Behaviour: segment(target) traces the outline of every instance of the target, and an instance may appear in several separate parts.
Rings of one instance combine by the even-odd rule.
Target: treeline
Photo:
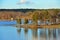
[[[12,17],[14,20],[19,18],[19,19],[23,18],[35,20],[33,21],[37,22],[35,21],[39,20],[43,21],[41,20],[46,21],[47,20],[55,22],[57,18],[60,20],[60,9],[40,9],[42,10],[38,9],[0,9],[0,20],[10,20]]]

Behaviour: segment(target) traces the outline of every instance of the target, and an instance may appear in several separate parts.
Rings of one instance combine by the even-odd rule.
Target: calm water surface
[[[36,29],[30,29],[22,28],[18,28],[12,24],[17,24],[17,22],[15,21],[9,21],[11,22],[7,21],[0,21],[0,40],[59,40],[60,38],[60,29],[38,29],[40,28]],[[22,22],[22,24],[23,24],[23,23]]]
[[[21,28],[17,28],[14,26],[0,26],[0,40],[60,40],[60,29],[29,29]]]

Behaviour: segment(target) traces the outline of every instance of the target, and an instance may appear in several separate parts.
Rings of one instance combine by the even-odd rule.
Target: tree
[[[33,17],[32,17],[34,22],[38,23],[37,22],[38,18],[39,20],[39,11],[34,11],[33,13]]]
[[[20,24],[21,24],[21,19],[17,19],[17,23]]]
[[[55,25],[56,24],[56,20],[58,11],[57,9],[50,9],[49,11],[48,9],[48,14],[49,12],[51,23],[52,21]]]
[[[28,19],[25,19],[25,24],[29,23],[28,22]]]
[[[54,12],[52,14],[54,15],[51,15],[52,20],[53,18],[53,23],[56,24],[56,21],[58,10],[54,9],[56,10],[51,10]]]

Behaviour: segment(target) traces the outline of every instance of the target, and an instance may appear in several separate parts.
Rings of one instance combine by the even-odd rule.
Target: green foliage
[[[21,24],[21,19],[16,19],[17,21],[17,23]]]
[[[28,19],[25,19],[25,24],[29,23],[28,22]]]
[[[33,16],[33,20],[36,21],[38,20],[38,14],[36,12]]]

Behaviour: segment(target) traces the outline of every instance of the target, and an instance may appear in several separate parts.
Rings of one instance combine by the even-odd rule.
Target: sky
[[[60,9],[60,0],[0,0],[0,9],[27,9],[25,8],[32,9],[45,9],[56,8]]]

